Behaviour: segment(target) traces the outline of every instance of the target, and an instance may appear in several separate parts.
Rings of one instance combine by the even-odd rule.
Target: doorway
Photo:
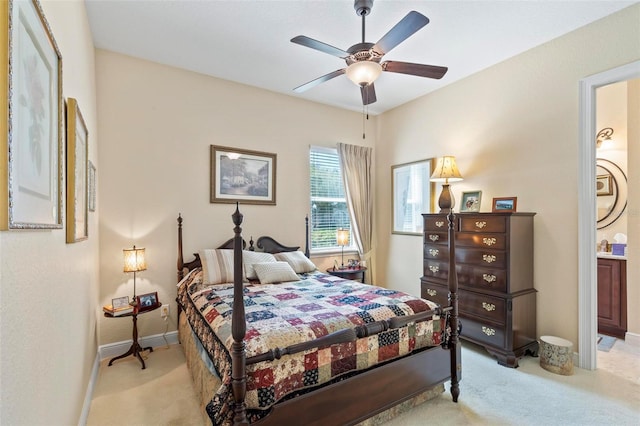
[[[593,370],[597,368],[597,264],[593,246],[597,240],[596,231],[596,190],[595,186],[596,178],[595,166],[596,162],[596,149],[594,141],[596,140],[596,88],[606,85],[640,77],[640,60],[580,80],[579,85],[579,153],[578,207],[580,213],[578,219],[578,239],[579,319],[579,356],[578,365],[582,368]]]

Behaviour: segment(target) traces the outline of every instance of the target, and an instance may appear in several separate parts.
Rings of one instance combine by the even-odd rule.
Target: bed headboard
[[[180,213],[177,219],[178,227],[178,246],[177,273],[178,281],[182,280],[185,274],[185,268],[189,271],[202,266],[200,257],[198,253],[193,253],[194,260],[188,262],[184,262],[182,236],[182,227],[183,219]],[[274,253],[296,251],[301,247],[297,246],[286,246],[280,243],[270,236],[262,236],[257,239],[256,245],[259,251],[270,253]],[[309,240],[308,215],[305,219],[305,254],[307,258],[310,256],[309,249]],[[219,249],[234,249],[234,238],[231,238],[215,248]],[[249,242],[249,248],[244,238],[242,241],[243,250],[257,251],[254,245],[253,237]]]

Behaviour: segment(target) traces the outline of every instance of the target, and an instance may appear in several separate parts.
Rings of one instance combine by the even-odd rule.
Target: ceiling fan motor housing
[[[356,44],[350,47],[347,51],[350,55],[349,57],[345,58],[347,65],[351,65],[353,63],[363,61],[369,61],[380,62],[382,55],[377,55],[375,51],[371,50],[374,44],[365,42]]]

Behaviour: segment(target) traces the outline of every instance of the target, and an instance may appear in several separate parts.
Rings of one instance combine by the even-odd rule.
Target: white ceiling
[[[356,15],[350,0],[86,0],[89,21],[96,47],[346,109],[362,111],[360,90],[343,75],[300,94],[293,93],[292,88],[346,66],[340,58],[289,42],[294,36],[304,35],[345,50],[352,45],[361,42],[361,18]],[[372,114],[378,114],[414,99],[626,7],[639,1],[598,0],[476,1],[416,1],[376,0],[370,14],[366,19],[366,42],[375,43],[412,9],[429,17],[430,23],[387,54],[383,59],[447,66],[450,70],[440,81],[393,73],[383,73],[375,83],[378,100],[367,109]],[[561,64],[544,64],[551,68]]]

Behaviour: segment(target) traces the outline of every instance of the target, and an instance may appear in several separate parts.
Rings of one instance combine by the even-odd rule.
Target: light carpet
[[[562,376],[551,373],[539,367],[539,358],[526,357],[521,360],[519,369],[502,368],[483,348],[464,342],[462,353],[463,376],[460,386],[461,392],[458,404],[452,402],[448,390],[440,396],[419,406],[387,423],[391,426],[450,425],[640,425],[640,348],[627,346],[624,341],[618,341],[610,352],[598,352],[598,371],[589,371],[577,368],[573,376]],[[209,423],[200,415],[181,347],[174,345],[166,348],[157,348],[147,356],[147,370],[141,370],[139,362],[131,357],[107,367],[106,360],[102,363],[87,422],[89,426],[110,425],[204,425]]]

